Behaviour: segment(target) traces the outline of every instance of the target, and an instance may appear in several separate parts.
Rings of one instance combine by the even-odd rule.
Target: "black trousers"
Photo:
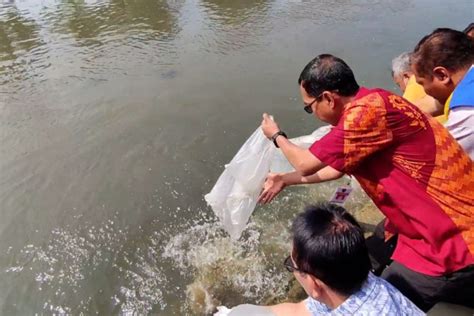
[[[379,275],[393,285],[403,294],[421,309],[426,312],[437,303],[441,301],[456,304],[463,305],[474,309],[474,264],[449,274],[441,276],[429,276],[409,269],[403,265],[390,259],[396,245],[397,237],[393,237],[387,241],[384,240],[384,220],[377,225],[374,235],[367,238],[366,243],[368,247],[374,274]]]

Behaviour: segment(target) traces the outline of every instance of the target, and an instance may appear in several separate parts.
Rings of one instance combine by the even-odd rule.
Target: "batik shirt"
[[[354,175],[364,190],[388,219],[387,231],[398,234],[398,242],[392,258],[413,271],[434,276],[444,275],[463,268],[474,263],[474,165],[470,158],[445,128],[438,122],[401,97],[381,89],[370,90],[361,88],[353,101],[345,107],[342,117],[326,136],[313,144],[310,151],[324,163],[344,173]]]
[[[410,316],[425,315],[421,310],[389,283],[388,282],[369,273],[368,277],[361,289],[344,301],[341,305],[334,309],[330,309],[324,304],[314,299],[310,298],[306,299],[306,306],[312,316],[321,316],[325,315],[338,316],[357,315],[370,316],[397,315]]]

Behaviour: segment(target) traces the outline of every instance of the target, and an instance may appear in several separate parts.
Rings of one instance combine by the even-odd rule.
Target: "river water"
[[[203,200],[228,161],[259,124],[262,111],[271,112],[290,136],[297,136],[310,133],[322,124],[304,113],[298,94],[297,78],[304,65],[315,55],[326,52],[341,56],[353,67],[360,84],[395,89],[390,79],[390,61],[395,55],[412,48],[420,38],[436,27],[444,26],[461,29],[474,19],[474,2],[470,0],[445,1],[419,0],[340,0],[336,1],[272,0],[0,0],[0,299],[0,315],[62,314],[122,314],[197,315],[209,313],[219,304],[232,305],[245,302],[262,304],[280,301],[291,295],[291,275],[285,272],[280,263],[288,251],[288,224],[305,203],[326,199],[333,187],[287,189],[271,206],[257,208],[252,221],[239,242],[230,241]],[[349,207],[357,214],[363,203],[354,198]]]

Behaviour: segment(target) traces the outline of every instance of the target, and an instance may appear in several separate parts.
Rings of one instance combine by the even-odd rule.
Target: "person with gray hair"
[[[411,69],[410,58],[410,53],[404,52],[392,60],[392,77],[394,81],[399,87],[402,92],[405,92],[406,87],[409,80],[413,73]]]
[[[404,52],[392,60],[392,77],[394,81],[398,86],[403,94],[403,98],[404,98],[422,110],[422,111],[435,117],[442,114],[441,106],[439,104],[434,98],[426,94],[422,86],[417,83],[413,72],[411,68],[411,53]]]

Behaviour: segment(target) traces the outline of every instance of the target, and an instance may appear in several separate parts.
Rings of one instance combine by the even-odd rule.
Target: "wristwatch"
[[[288,138],[286,134],[285,132],[284,134],[284,132],[280,130],[274,134],[271,138],[271,140],[274,144],[277,147],[275,148],[279,148],[279,146],[276,141],[277,137],[281,135],[282,136],[286,138]]]

